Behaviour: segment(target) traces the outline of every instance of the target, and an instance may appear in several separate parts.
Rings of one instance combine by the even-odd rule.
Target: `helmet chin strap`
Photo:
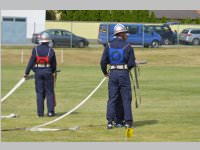
[[[128,33],[124,33],[122,34],[115,35],[118,36],[116,37],[123,40],[127,40],[127,37],[124,36]]]
[[[118,36],[116,37],[123,40],[123,37],[122,36]]]

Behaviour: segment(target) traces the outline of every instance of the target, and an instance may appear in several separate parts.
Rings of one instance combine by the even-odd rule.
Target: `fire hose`
[[[18,130],[36,131],[53,131],[68,130],[78,130],[79,128],[79,126],[77,126],[70,128],[59,129],[45,128],[40,128],[48,125],[49,125],[58,121],[69,115],[73,112],[77,110],[79,108],[87,101],[88,101],[89,98],[99,89],[106,79],[106,77],[104,77],[98,85],[94,88],[92,92],[90,92],[90,94],[77,105],[69,111],[64,114],[61,116],[53,120],[43,124],[35,126],[31,128],[24,128],[8,129],[4,129],[0,131],[3,131]],[[21,84],[17,84],[17,85],[21,85],[24,81],[21,83],[20,81],[19,83]]]
[[[34,75],[31,75],[26,78],[24,77],[21,79],[20,80],[7,94],[1,99],[1,103],[2,103],[12,94],[17,90],[15,89],[17,89],[27,80],[33,79],[34,77]]]
[[[61,116],[53,120],[43,124],[35,126],[31,128],[27,128],[27,130],[32,131],[46,131],[51,130],[53,129],[45,128],[40,128],[48,125],[49,125],[58,121],[69,115],[80,107],[87,101],[88,101],[89,98],[99,89],[106,79],[106,77],[104,77],[100,82],[93,90],[90,94],[77,105],[69,111],[64,114]]]

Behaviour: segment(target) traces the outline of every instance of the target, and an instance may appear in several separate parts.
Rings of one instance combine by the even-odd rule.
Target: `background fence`
[[[2,44],[22,44],[20,45],[26,44],[31,45],[32,43],[31,39],[33,33],[37,33],[47,29],[64,29],[69,31],[75,34],[76,35],[83,37],[89,40],[90,44],[90,45],[95,44],[97,44],[99,29],[99,25],[103,22],[71,22],[65,21],[67,22],[55,21],[47,21],[46,20],[45,25],[41,24],[39,24],[35,22],[31,24],[26,22],[26,20],[19,20],[11,22],[10,20],[6,20],[0,24],[2,24],[2,37]],[[172,25],[170,26],[172,30],[173,31],[177,30],[177,34],[179,34],[183,29],[188,28],[200,28],[200,25],[192,24],[185,25],[179,24],[181,25]],[[143,25],[151,25],[149,24],[143,23],[145,24]],[[157,24],[150,24],[153,25],[159,25]]]

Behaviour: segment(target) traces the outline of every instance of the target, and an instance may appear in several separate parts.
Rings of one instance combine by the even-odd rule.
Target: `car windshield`
[[[41,33],[48,33],[50,35],[54,35],[55,33],[55,31],[53,30],[47,30]]]
[[[183,30],[181,33],[187,34],[189,31],[190,30]]]
[[[65,36],[69,36],[74,35],[70,32],[66,31],[62,31],[64,37]]]
[[[162,32],[162,30],[161,26],[155,26],[154,28],[156,32]]]
[[[169,28],[167,26],[163,26],[164,31],[167,32],[169,31]]]

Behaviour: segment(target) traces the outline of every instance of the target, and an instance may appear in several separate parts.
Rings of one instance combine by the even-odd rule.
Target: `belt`
[[[50,64],[35,64],[35,68],[36,67],[40,68],[51,67]]]
[[[127,64],[123,65],[111,65],[110,68],[111,70],[118,69],[119,70],[128,69],[128,68]]]

